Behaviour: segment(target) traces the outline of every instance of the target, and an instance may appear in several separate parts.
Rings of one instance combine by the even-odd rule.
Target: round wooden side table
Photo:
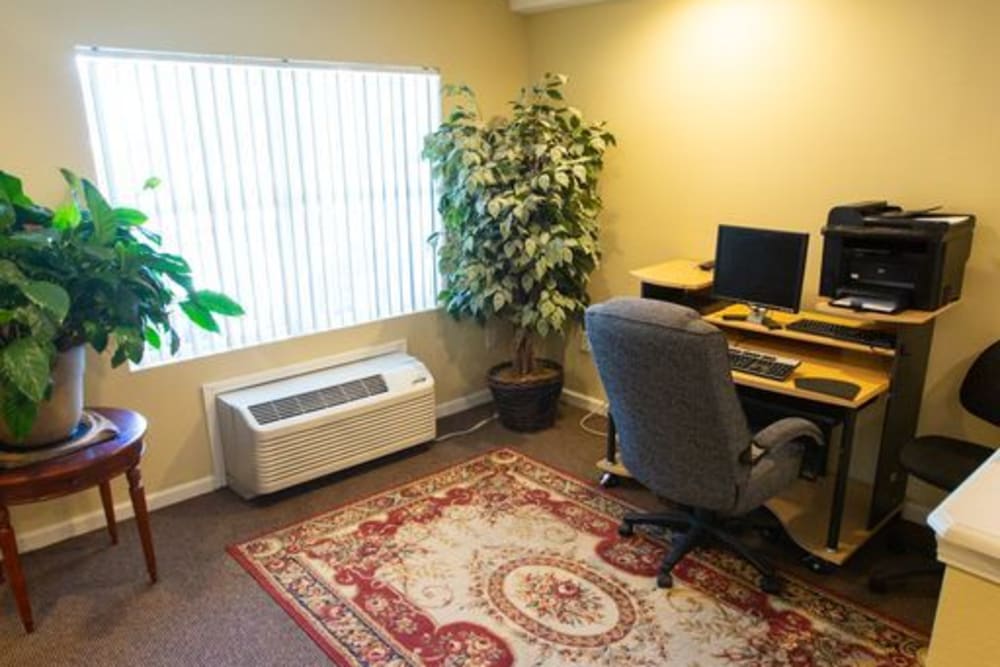
[[[143,485],[139,466],[145,447],[143,440],[147,427],[146,419],[135,411],[113,408],[89,408],[104,415],[118,426],[119,433],[115,438],[60,457],[14,469],[0,471],[0,551],[19,614],[26,632],[33,632],[34,625],[24,577],[20,563],[14,531],[10,524],[8,506],[47,500],[78,492],[95,486],[99,487],[112,545],[118,542],[110,480],[119,475],[126,474],[130,495],[150,579],[154,584],[157,579],[156,564]]]

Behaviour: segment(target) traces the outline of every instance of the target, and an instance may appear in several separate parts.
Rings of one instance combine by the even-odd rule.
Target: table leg
[[[3,556],[5,569],[12,591],[20,617],[26,632],[31,633],[35,629],[29,600],[26,585],[20,563],[15,534],[9,520],[9,512],[5,506],[0,505],[0,550]]]
[[[113,500],[110,486],[110,482],[106,481],[99,484],[101,498],[106,520],[107,528],[113,545],[118,545],[118,538]]]
[[[157,580],[157,569],[143,484],[139,467],[135,466],[127,471],[126,475],[129,483],[129,490],[144,555],[150,579],[154,584]]]

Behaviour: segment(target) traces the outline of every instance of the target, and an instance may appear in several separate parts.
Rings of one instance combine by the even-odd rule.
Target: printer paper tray
[[[888,314],[892,314],[903,310],[903,306],[899,299],[891,297],[850,296],[846,296],[830,301],[830,305],[858,311],[867,311]]]

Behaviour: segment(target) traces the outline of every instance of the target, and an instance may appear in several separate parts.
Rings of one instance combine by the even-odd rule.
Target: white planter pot
[[[50,399],[40,404],[38,416],[32,429],[22,441],[16,442],[10,433],[5,422],[0,418],[0,442],[12,444],[22,447],[37,447],[64,440],[70,436],[79,423],[83,412],[83,382],[85,366],[85,346],[81,345],[58,354],[53,370],[53,389]]]

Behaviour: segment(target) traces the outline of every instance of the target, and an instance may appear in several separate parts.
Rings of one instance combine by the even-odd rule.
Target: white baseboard
[[[435,411],[438,419],[445,417],[482,405],[492,402],[492,395],[488,389],[484,389],[446,402],[437,404]]]
[[[33,530],[18,534],[17,539],[20,552],[25,553],[77,536],[106,527],[103,509],[80,515]],[[154,511],[211,492],[220,487],[214,474],[193,481],[180,484],[147,494],[147,503],[150,510]],[[439,419],[490,402],[492,398],[489,390],[482,390],[436,405],[436,414]],[[134,517],[131,502],[125,501],[115,505],[115,514],[120,521]]]
[[[104,528],[106,524],[103,510],[98,510],[17,535],[18,548],[21,553],[33,551],[66,539]],[[185,483],[147,494],[147,505],[151,511],[172,505],[213,491],[215,487],[213,476],[209,475],[200,479]],[[115,515],[119,521],[131,518],[135,515],[129,500],[115,504]]]
[[[562,399],[566,404],[599,414],[606,416],[607,412],[607,402],[570,389],[563,389],[562,395]]]

